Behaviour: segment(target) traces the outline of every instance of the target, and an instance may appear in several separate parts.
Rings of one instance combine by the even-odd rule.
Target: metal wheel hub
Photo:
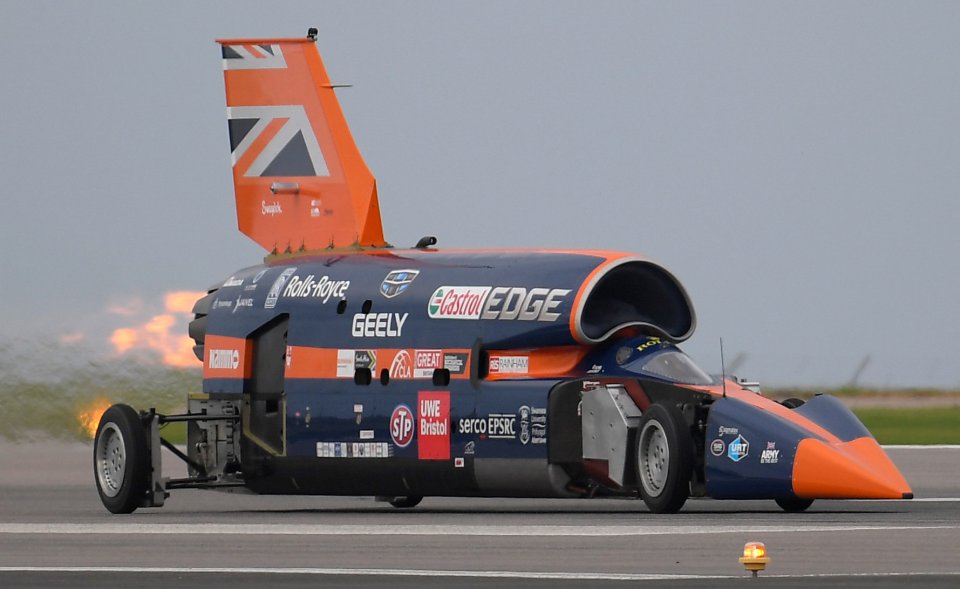
[[[108,423],[102,429],[96,443],[96,466],[98,482],[103,493],[109,497],[114,497],[120,492],[123,482],[126,466],[126,454],[123,436],[115,423]]]
[[[666,435],[661,424],[656,421],[649,421],[644,426],[640,434],[639,453],[639,470],[642,486],[647,495],[653,497],[659,496],[664,490],[669,472],[669,448]]]

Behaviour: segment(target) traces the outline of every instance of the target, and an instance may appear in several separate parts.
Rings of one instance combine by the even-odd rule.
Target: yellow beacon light
[[[745,568],[745,569],[752,572],[753,577],[757,577],[758,571],[764,570],[770,560],[767,556],[765,545],[761,542],[749,542],[744,545],[743,554],[738,560]]]

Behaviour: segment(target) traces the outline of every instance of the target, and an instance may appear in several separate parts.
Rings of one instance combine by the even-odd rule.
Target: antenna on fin
[[[722,394],[723,398],[726,398],[725,381],[726,383],[725,370],[725,366],[723,350],[723,341],[721,336],[720,338],[720,349],[721,361],[722,383]]]
[[[231,155],[239,230],[271,252],[278,243],[300,243],[305,250],[352,247],[385,247],[375,180],[363,160],[351,134],[326,71],[315,44],[318,29],[310,27],[306,37],[287,39],[246,39],[218,40],[222,51]]]

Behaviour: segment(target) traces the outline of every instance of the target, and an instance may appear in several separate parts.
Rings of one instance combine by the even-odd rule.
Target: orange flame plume
[[[103,397],[96,397],[94,400],[80,409],[77,414],[77,420],[82,430],[91,440],[96,434],[100,419],[103,414],[112,404],[110,400]]]
[[[164,364],[176,367],[189,368],[198,366],[198,361],[193,352],[193,342],[186,334],[186,324],[192,317],[192,309],[194,302],[206,294],[205,292],[183,291],[168,292],[164,297],[164,308],[166,312],[153,317],[141,325],[133,327],[124,327],[114,330],[110,340],[119,355],[137,349],[158,352]]]

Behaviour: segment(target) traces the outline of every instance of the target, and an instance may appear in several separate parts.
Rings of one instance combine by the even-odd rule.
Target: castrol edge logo
[[[556,321],[561,315],[557,310],[571,290],[567,289],[473,286],[441,286],[435,290],[428,301],[428,315],[431,319],[488,320]]]
[[[431,295],[428,305],[428,313],[430,318],[437,319],[463,319],[467,320],[478,319],[491,287],[463,286],[441,286]]]

